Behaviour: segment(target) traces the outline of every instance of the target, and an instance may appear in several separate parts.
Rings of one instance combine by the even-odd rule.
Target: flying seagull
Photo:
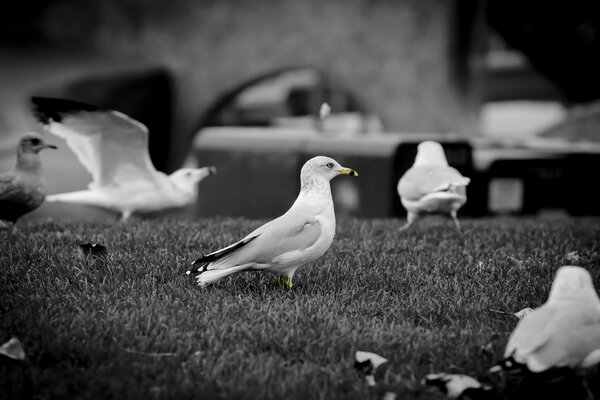
[[[20,138],[17,150],[17,159],[15,167],[9,172],[0,174],[0,221],[7,221],[9,225],[5,224],[8,229],[10,234],[16,221],[23,215],[35,209],[41,205],[46,196],[46,189],[45,182],[42,176],[42,167],[40,157],[38,153],[42,150],[48,148],[57,149],[54,145],[46,144],[41,135],[32,132],[26,134]]]
[[[461,231],[457,216],[457,210],[464,205],[467,199],[466,194],[466,187],[469,183],[470,179],[461,175],[457,170],[449,166],[443,148],[439,143],[432,141],[423,141],[417,147],[417,153],[414,163],[399,180],[397,188],[401,202],[407,211],[407,222],[400,230],[408,229],[422,214],[449,214],[453,220],[458,230]]]
[[[579,370],[594,366],[600,361],[600,300],[594,288],[591,276],[585,269],[575,266],[562,266],[557,272],[547,302],[520,320],[510,336],[506,346],[503,361],[489,370],[493,372],[503,369],[508,371],[523,370],[535,373],[541,373],[552,369],[565,368]]]
[[[157,171],[151,162],[148,151],[148,129],[141,123],[117,111],[104,109],[71,100],[50,98],[32,97],[34,114],[48,131],[64,139],[93,179],[86,190],[50,195],[46,198],[50,202],[60,202],[81,204],[99,207],[119,212],[122,220],[126,220],[135,212],[145,213],[186,206],[194,202],[197,197],[197,184],[206,177],[217,172],[214,167],[193,168],[182,168],[169,175]]]
[[[314,261],[325,253],[331,245],[335,232],[335,216],[329,180],[341,174],[358,176],[356,171],[343,167],[330,157],[318,156],[307,161],[301,169],[301,190],[295,202],[286,213],[260,227],[241,240],[229,246],[199,258],[192,264],[198,267],[197,283],[203,286],[237,272],[248,270],[262,270],[278,274],[278,283],[289,288],[293,286],[292,278],[297,269],[307,263]]]

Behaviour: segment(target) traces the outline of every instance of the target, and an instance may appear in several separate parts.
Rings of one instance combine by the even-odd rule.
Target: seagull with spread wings
[[[42,204],[46,196],[46,187],[45,182],[42,176],[42,166],[40,157],[38,153],[42,150],[48,148],[56,149],[56,145],[46,144],[42,136],[36,133],[28,133],[20,138],[17,150],[17,159],[15,167],[11,171],[0,174],[0,221],[5,221],[10,223],[7,227],[10,235],[14,225],[19,218],[23,215],[34,210]]]
[[[457,210],[464,205],[467,199],[466,192],[466,187],[469,183],[470,179],[461,175],[455,168],[449,166],[443,149],[439,143],[432,141],[423,141],[417,147],[417,153],[414,163],[399,180],[397,188],[402,204],[407,211],[407,222],[400,230],[408,229],[422,214],[449,214],[453,220],[458,230],[461,231],[457,216]]]
[[[201,257],[193,263],[198,269],[197,281],[199,285],[204,286],[234,273],[249,270],[269,271],[277,274],[279,284],[291,288],[293,275],[298,268],[317,259],[327,251],[333,241],[336,223],[330,185],[330,179],[342,174],[358,176],[356,171],[343,167],[330,157],[318,156],[306,161],[300,172],[301,188],[297,199],[286,213],[258,228],[241,240],[227,247]]]
[[[197,197],[197,184],[206,177],[217,172],[214,167],[193,168],[182,168],[169,175],[156,170],[150,159],[148,151],[148,129],[141,123],[117,111],[103,109],[87,104],[71,100],[50,98],[32,97],[34,114],[48,131],[64,139],[93,179],[86,190],[50,195],[46,198],[50,202],[63,202],[90,205],[120,212],[122,220],[126,220],[135,212],[145,213],[186,206],[194,202]]]

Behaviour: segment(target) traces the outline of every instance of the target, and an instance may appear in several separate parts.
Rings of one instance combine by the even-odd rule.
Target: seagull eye
[[[31,143],[34,145],[36,145],[40,144],[40,140],[36,138],[32,138],[34,139],[31,139]]]
[[[333,163],[327,163],[326,166],[331,169],[332,167],[333,169]]]

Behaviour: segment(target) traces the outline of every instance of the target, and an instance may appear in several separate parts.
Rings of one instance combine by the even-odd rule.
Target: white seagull
[[[381,366],[385,365],[388,361],[387,359],[375,353],[370,352],[366,351],[356,351],[355,356],[354,368],[365,375],[365,379],[369,387],[375,387],[377,384],[375,376]]]
[[[186,206],[194,202],[197,197],[197,184],[206,177],[217,172],[215,167],[193,168],[182,168],[169,175],[157,171],[151,162],[148,151],[148,129],[141,123],[117,111],[101,109],[92,105],[64,99],[33,97],[32,102],[35,115],[48,131],[64,139],[93,179],[86,190],[50,195],[46,198],[50,202],[60,202],[81,204],[95,206],[119,212],[122,220],[126,220],[135,212],[145,213]]]
[[[400,230],[408,229],[422,214],[449,214],[460,232],[460,226],[457,216],[457,210],[464,205],[467,199],[466,194],[466,187],[469,183],[470,179],[461,175],[455,168],[449,166],[443,149],[439,143],[432,141],[423,141],[417,147],[417,153],[414,163],[399,180],[397,188],[402,204],[407,211],[407,222]]]
[[[334,238],[336,222],[329,180],[341,174],[358,176],[356,171],[343,167],[330,157],[318,156],[307,161],[302,168],[300,176],[301,188],[297,199],[286,213],[255,230],[241,240],[227,247],[201,257],[192,264],[198,267],[197,283],[203,286],[237,272],[248,270],[270,271],[278,275],[278,283],[291,289],[293,275],[298,268],[317,259],[327,251]]]
[[[433,374],[429,374],[423,379],[422,383],[427,385],[436,386],[445,394],[448,399],[476,398],[477,399],[491,399],[495,397],[496,393],[495,389],[489,385],[483,384],[471,376],[460,374],[437,373]]]
[[[42,166],[40,157],[38,153],[42,150],[48,148],[56,149],[56,146],[45,143],[41,135],[34,133],[28,133],[20,138],[17,150],[17,159],[15,167],[11,171],[0,174],[0,221],[6,221],[10,223],[9,236],[18,218],[25,214],[34,210],[42,204],[46,196],[46,187],[45,182],[42,176]]]
[[[505,350],[503,362],[489,370],[512,369],[516,364],[525,366],[530,372],[539,373],[552,369],[565,367],[578,370],[594,366],[600,361],[600,300],[593,285],[589,272],[578,266],[562,266],[557,272],[547,302],[520,320],[510,336]]]

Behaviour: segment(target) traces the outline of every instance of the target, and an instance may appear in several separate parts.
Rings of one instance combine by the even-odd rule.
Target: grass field
[[[463,219],[464,237],[459,237],[449,223],[426,222],[419,228],[400,235],[401,220],[340,220],[333,246],[316,264],[298,270],[293,290],[279,289],[272,274],[242,273],[201,290],[185,272],[195,257],[233,242],[263,222],[237,219],[208,219],[191,222],[173,221],[136,221],[126,224],[83,224],[52,220],[22,221],[11,244],[0,243],[0,343],[16,335],[22,342],[29,359],[23,363],[0,363],[0,398],[152,399],[156,398],[237,399],[365,399],[371,394],[352,366],[355,350],[370,350],[389,358],[394,366],[390,380],[401,399],[442,399],[442,394],[419,383],[426,373],[443,371],[465,373],[479,378],[501,356],[506,340],[517,321],[488,311],[494,309],[513,311],[541,305],[546,299],[556,268],[571,263],[566,254],[577,251],[580,265],[590,271],[598,287],[600,280],[600,219],[584,218],[555,220],[500,218],[496,219]],[[108,246],[109,256],[105,262],[78,259],[77,243],[92,240]],[[491,342],[492,356],[481,356],[480,347]]]

